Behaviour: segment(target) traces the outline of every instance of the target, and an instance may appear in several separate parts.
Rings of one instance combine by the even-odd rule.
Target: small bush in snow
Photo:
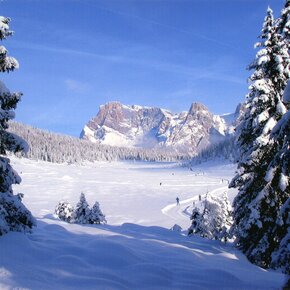
[[[73,206],[69,203],[65,201],[60,201],[58,205],[56,206],[55,213],[59,218],[60,219],[67,222],[71,222],[73,216],[74,210]]]

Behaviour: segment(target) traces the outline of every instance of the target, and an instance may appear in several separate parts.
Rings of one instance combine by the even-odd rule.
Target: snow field
[[[271,271],[266,271],[249,263],[245,257],[231,246],[197,237],[188,237],[183,234],[168,230],[176,223],[181,225],[185,231],[191,224],[186,211],[193,200],[197,200],[199,194],[204,195],[208,191],[221,195],[227,185],[221,179],[230,179],[234,170],[233,165],[207,164],[207,167],[193,168],[193,171],[170,164],[129,162],[88,164],[83,166],[53,164],[13,158],[12,165],[21,175],[23,182],[14,188],[15,192],[25,193],[24,202],[37,218],[38,226],[32,234],[10,233],[0,238],[0,289],[159,289],[278,289],[284,282],[284,275]],[[69,224],[58,220],[53,215],[56,204],[63,199],[76,204],[79,198],[80,192],[84,192],[91,207],[97,199],[108,221],[107,225],[85,225]],[[180,197],[180,207],[175,205],[176,196]]]
[[[226,186],[221,184],[221,179],[217,177],[203,174],[202,170],[190,171],[176,166],[176,164],[148,163],[137,162],[133,163],[127,162],[121,163],[115,162],[109,163],[101,162],[85,166],[67,165],[33,161],[22,159],[13,159],[13,166],[21,176],[23,182],[13,188],[15,192],[21,192],[25,194],[24,202],[37,218],[51,217],[57,204],[61,200],[69,201],[73,205],[77,203],[81,192],[85,193],[87,200],[91,206],[96,200],[100,202],[101,208],[105,214],[109,224],[120,224],[128,222],[146,225],[157,225],[169,228],[175,223],[180,223],[180,219],[165,219],[161,209],[168,205],[175,204],[175,197],[179,197],[181,202],[195,196],[202,195],[218,186]],[[186,228],[189,226],[189,219],[185,218],[182,226]]]

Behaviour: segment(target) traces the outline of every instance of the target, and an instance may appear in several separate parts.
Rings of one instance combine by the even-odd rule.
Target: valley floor
[[[217,241],[211,241],[197,237],[188,237],[185,232],[190,225],[189,215],[192,203],[208,192],[219,195],[227,189],[227,184],[234,174],[234,165],[220,163],[214,163],[192,168],[192,171],[173,164],[137,162],[123,162],[87,164],[83,166],[55,164],[12,158],[12,165],[21,176],[23,181],[20,185],[14,187],[14,192],[21,192],[25,194],[24,202],[37,219],[38,226],[34,230],[32,234],[10,233],[0,238],[0,289],[225,289],[279,289],[285,281],[285,276],[277,272],[264,270],[249,263],[241,253],[231,246]],[[96,200],[100,202],[101,208],[106,215],[108,225],[84,225],[68,224],[57,219],[53,215],[56,204],[61,200],[66,200],[73,204],[77,203],[81,192],[85,192],[88,202],[92,205]],[[168,230],[176,223],[184,229],[181,233]],[[227,193],[232,200],[236,192],[231,190]],[[176,196],[180,197],[180,205],[176,206]]]

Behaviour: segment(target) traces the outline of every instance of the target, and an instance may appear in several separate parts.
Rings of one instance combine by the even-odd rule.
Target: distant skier
[[[201,195],[199,195],[199,201],[201,201]]]
[[[179,197],[176,197],[176,205],[179,205]]]
[[[160,182],[160,187],[162,184],[162,182]]]

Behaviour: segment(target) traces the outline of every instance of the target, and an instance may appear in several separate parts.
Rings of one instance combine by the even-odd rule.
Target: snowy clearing
[[[25,194],[24,202],[37,219],[38,225],[32,234],[10,233],[0,238],[0,289],[189,289],[279,289],[284,283],[285,276],[277,272],[264,270],[249,263],[245,257],[230,245],[195,237],[186,237],[186,231],[190,224],[189,216],[192,202],[197,200],[199,195],[203,196],[208,192],[219,195],[227,189],[227,182],[234,174],[234,165],[213,163],[193,168],[193,172],[172,164],[132,162],[98,163],[81,166],[55,164],[12,158],[12,165],[22,177],[22,184],[14,187],[15,192],[21,192]],[[106,215],[108,225],[84,225],[68,224],[57,219],[53,215],[55,207],[60,200],[66,200],[73,204],[77,203],[81,192],[85,192],[88,203],[92,205],[96,200],[100,202],[101,208]],[[184,231],[180,233],[169,230],[175,224],[180,225]],[[232,200],[236,192],[229,190],[229,196]],[[180,197],[180,205],[176,206],[176,196]]]

